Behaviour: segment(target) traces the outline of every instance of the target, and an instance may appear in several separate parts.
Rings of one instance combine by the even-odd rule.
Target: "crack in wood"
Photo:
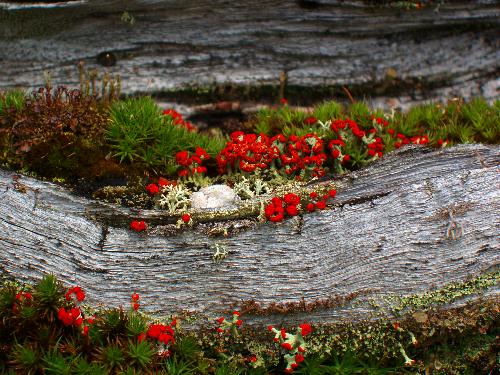
[[[31,233],[36,235],[37,236],[41,236],[47,238],[44,235],[33,230],[31,230],[18,224],[18,223],[13,222],[0,217],[0,220],[7,224],[8,226],[10,225],[20,229]],[[41,242],[43,241],[37,240]]]
[[[430,216],[426,218],[427,221],[431,221],[444,220],[449,219],[450,214],[457,216],[463,216],[467,212],[473,209],[477,204],[473,202],[468,201],[464,202],[457,202],[442,208]]]
[[[446,234],[446,238],[454,240],[458,239],[463,236],[464,233],[463,226],[460,222],[456,221],[453,216],[452,210],[448,210],[449,218],[449,223],[447,227]]]
[[[38,205],[39,198],[38,197],[39,193],[39,189],[35,189],[31,190],[34,192],[34,199],[33,206],[31,210],[33,212],[37,209]]]
[[[436,191],[434,184],[433,184],[429,178],[426,178],[424,184],[424,190],[427,195],[428,195],[429,199],[432,199],[433,196]]]
[[[91,267],[86,266],[82,263],[76,261],[74,262],[79,264],[75,264],[75,271],[78,272],[83,271],[81,272],[100,274],[108,274],[109,272],[109,270],[101,268]]]
[[[493,249],[490,244],[483,244],[476,252],[476,254],[479,254],[487,252]]]
[[[468,180],[471,173],[472,172],[468,170],[464,172],[464,173],[459,176],[461,182],[464,187],[465,185]]]
[[[335,203],[328,205],[331,207],[338,207],[342,208],[346,205],[350,205],[350,206],[363,204],[368,202],[369,203],[374,204],[373,200],[380,198],[385,197],[392,193],[394,191],[387,191],[389,192],[384,192],[365,196],[361,197],[350,198],[350,199],[340,202]]]
[[[304,224],[304,219],[303,215],[298,215],[293,218],[292,230],[292,234],[294,234],[301,235],[303,230]]]
[[[102,252],[104,252],[104,248],[107,237],[109,233],[109,229],[108,225],[103,225],[101,228],[101,233],[100,238],[98,244],[98,250]]]
[[[476,150],[475,153],[476,157],[479,161],[481,165],[483,168],[492,166],[487,164],[485,159],[480,152]]]

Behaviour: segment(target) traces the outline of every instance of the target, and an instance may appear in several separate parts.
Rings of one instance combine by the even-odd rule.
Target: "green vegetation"
[[[496,101],[492,106],[488,105],[483,99],[478,98],[468,103],[452,102],[445,106],[428,104],[415,107],[409,111],[406,115],[398,114],[395,118],[396,130],[400,131],[420,129],[425,129],[430,135],[431,139],[439,139],[448,140],[452,143],[498,143],[500,138],[500,101]]]
[[[126,161],[131,162],[139,160],[147,167],[163,173],[174,174],[176,167],[173,162],[176,153],[183,150],[194,151],[198,146],[203,148],[214,158],[225,145],[225,139],[221,136],[209,136],[192,131],[181,118],[179,123],[175,123],[176,118],[172,116],[165,116],[153,100],[149,96],[114,102],[110,109],[111,120],[107,132],[107,137],[116,151],[115,155],[121,162]]]
[[[69,90],[63,87],[52,89],[50,84],[30,94],[14,91],[0,95],[0,165],[59,181],[74,182],[84,180],[90,183],[113,180],[141,183],[163,177],[178,179],[178,173],[183,172],[184,182],[200,186],[223,180],[243,168],[247,176],[262,178],[257,173],[273,167],[284,179],[307,178],[313,175],[336,174],[359,168],[397,148],[409,143],[439,147],[443,147],[458,143],[497,143],[500,138],[500,101],[490,105],[483,99],[477,98],[468,103],[452,101],[445,105],[431,104],[416,106],[406,113],[395,111],[388,113],[371,109],[365,103],[357,102],[347,106],[331,101],[320,103],[309,111],[284,104],[264,108],[241,125],[241,129],[250,129],[258,135],[265,134],[269,139],[249,136],[243,143],[252,143],[249,150],[245,150],[222,129],[208,132],[200,131],[173,110],[161,110],[150,96],[118,100],[116,96],[121,83],[105,75],[102,79],[102,91],[98,89],[96,72],[86,72],[80,67],[80,90]],[[278,144],[270,138],[280,134],[286,138],[278,145],[280,154],[272,156],[271,149]],[[192,158],[199,149],[206,151],[210,158],[205,158],[202,165]],[[296,170],[284,160],[296,160],[295,151],[299,153],[303,166]],[[180,151],[189,156],[181,167],[176,156]],[[346,125],[353,129],[349,119],[355,122],[355,134],[343,130]],[[308,148],[320,141],[322,146],[312,153]],[[344,121],[339,130],[334,126],[335,121]],[[259,163],[263,155],[271,161]],[[300,146],[294,139],[299,136]]]
[[[165,319],[157,319],[142,313],[134,306],[128,311],[122,308],[105,308],[95,309],[71,298],[71,291],[82,293],[81,289],[73,288],[66,293],[61,284],[52,276],[46,276],[35,285],[22,285],[12,281],[5,282],[0,289],[0,374],[151,374],[281,374],[285,365],[284,350],[273,342],[274,333],[263,327],[246,325],[244,313],[234,319],[244,319],[229,331],[218,333],[216,319],[201,319],[196,329],[185,330],[182,326],[183,318],[172,319],[172,338],[167,345],[155,340],[154,330],[166,327]],[[485,300],[461,307],[441,310],[438,305],[401,316],[395,323],[381,317],[377,320],[312,325],[312,333],[304,333],[305,351],[295,374],[419,374],[425,372],[435,374],[465,374],[488,373],[498,368],[497,358],[500,312],[498,300]],[[72,315],[68,323],[61,313],[61,308]],[[132,301],[138,301],[140,296],[132,295]],[[457,285],[446,289],[458,289]],[[83,319],[79,323],[76,315]]]
[[[398,298],[397,304],[395,304],[392,310],[396,314],[402,311],[413,311],[429,307],[435,304],[450,303],[469,295],[475,294],[492,286],[497,285],[500,279],[500,271],[496,271],[462,282],[451,283],[436,291],[431,291],[421,294],[411,295]]]
[[[10,108],[16,111],[21,111],[24,106],[25,98],[25,93],[20,90],[12,90],[14,91],[9,91],[4,94],[0,93],[0,116],[5,116]]]
[[[380,110],[371,110],[365,103],[357,102],[346,107],[336,102],[324,102],[314,107],[313,112],[309,115],[300,110],[287,106],[276,108],[267,108],[258,112],[254,118],[250,120],[250,124],[256,133],[262,133],[271,136],[282,132],[285,136],[293,134],[302,135],[309,133],[315,133],[320,136],[325,135],[327,128],[317,123],[307,126],[303,124],[308,115],[324,123],[330,120],[339,120],[349,118],[357,122],[361,129],[367,130],[372,126],[373,118],[383,118],[389,121],[389,126],[394,132],[404,134],[407,138],[418,135],[427,135],[429,139],[429,144],[437,147],[439,139],[447,141],[449,145],[460,143],[483,143],[498,144],[500,137],[500,101],[496,101],[493,105],[489,105],[484,99],[477,98],[468,103],[457,101],[450,102],[446,105],[436,104],[426,104],[415,106],[405,113],[397,111],[385,114]]]
[[[8,94],[0,100],[2,111],[0,111],[0,144],[3,151],[0,160],[3,164],[19,169],[25,169],[47,177],[90,177],[97,172],[91,168],[97,163],[104,161],[108,151],[107,146],[103,141],[103,136],[108,119],[107,110],[95,97],[82,95],[80,91],[60,87],[56,90],[46,87],[34,92],[23,99],[18,94]]]

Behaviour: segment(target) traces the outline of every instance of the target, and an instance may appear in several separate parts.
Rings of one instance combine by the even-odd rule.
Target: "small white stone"
[[[191,198],[191,207],[195,209],[219,209],[217,208],[231,209],[236,207],[235,204],[239,198],[233,190],[229,186],[225,185],[214,185],[202,188],[197,192],[192,193]]]

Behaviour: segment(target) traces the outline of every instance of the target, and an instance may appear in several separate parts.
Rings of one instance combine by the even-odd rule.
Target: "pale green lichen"
[[[420,294],[414,294],[406,296],[388,298],[392,305],[392,311],[397,314],[404,310],[417,310],[429,307],[436,304],[447,304],[452,302],[477,293],[490,287],[497,285],[500,278],[500,269],[492,272],[484,274],[463,282],[456,282],[448,284],[438,290],[430,291]]]
[[[219,262],[225,259],[229,253],[225,244],[217,242],[212,247],[214,251],[212,258],[214,262]]]
[[[195,173],[191,175],[190,175],[182,180],[182,185],[192,186],[194,191],[198,191],[201,188],[209,186],[214,184],[216,180],[217,179],[212,179],[212,178],[201,173]]]
[[[267,182],[258,177],[252,179],[248,179],[244,176],[242,176],[241,180],[234,185],[233,189],[236,194],[242,199],[251,199],[262,195],[270,192],[270,188]]]
[[[328,190],[335,188],[335,184],[331,183],[323,184],[312,187],[303,182],[294,181],[275,188],[271,193],[258,196],[254,198],[242,202],[237,208],[229,210],[206,211],[200,210],[191,212],[193,217],[197,222],[204,222],[222,220],[233,220],[254,217],[261,221],[265,221],[264,209],[266,202],[270,201],[272,197],[281,197],[288,193],[293,193],[298,195],[304,199],[308,199],[310,192],[315,191],[320,196],[327,194]]]
[[[159,208],[166,209],[170,214],[174,214],[188,210],[191,204],[190,197],[192,192],[182,184],[176,185],[168,185],[164,187],[161,192],[157,201],[157,205]]]

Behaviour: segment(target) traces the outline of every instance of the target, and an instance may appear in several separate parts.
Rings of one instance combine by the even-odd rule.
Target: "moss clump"
[[[21,111],[24,106],[25,102],[25,93],[20,90],[14,90],[4,93],[0,93],[0,117],[7,115],[10,110]]]
[[[457,143],[486,143],[497,144],[500,137],[500,100],[490,105],[483,99],[476,98],[467,103],[460,101],[450,101],[445,105],[432,103],[414,106],[407,112],[394,111],[388,115],[379,110],[371,110],[366,104],[359,102],[345,106],[335,102],[327,101],[315,106],[312,112],[306,115],[302,109],[296,109],[287,105],[277,108],[267,108],[260,111],[250,120],[250,124],[257,133],[261,132],[269,136],[281,133],[286,135],[293,134],[299,135],[304,133],[311,132],[321,135],[325,135],[325,128],[318,123],[304,127],[304,119],[309,115],[322,122],[350,118],[357,122],[362,129],[369,130],[373,123],[373,118],[383,118],[389,121],[389,127],[395,134],[400,133],[409,138],[419,135],[427,135],[429,140],[428,144],[437,146],[440,139],[450,145]],[[385,152],[393,150],[395,143],[387,142],[384,138]]]
[[[160,109],[149,96],[114,102],[110,109],[110,116],[111,120],[107,132],[107,138],[115,151],[115,155],[121,162],[126,161],[131,162],[138,161],[147,168],[167,175],[175,173],[176,166],[173,162],[176,153],[183,150],[194,151],[196,147],[201,147],[214,157],[222,149],[225,142],[224,138],[217,136],[210,137],[198,133],[190,126],[178,126],[187,124],[181,119],[171,115],[164,115]]]
[[[96,177],[90,173],[96,163],[105,159],[108,149],[103,140],[103,135],[108,119],[107,110],[96,97],[84,95],[78,90],[70,90],[64,87],[53,89],[48,85],[23,98],[19,93],[6,94],[4,98],[0,98],[0,123],[1,145],[4,152],[0,157],[1,162],[15,168],[23,168],[34,172],[43,177],[61,177],[65,179],[72,179],[84,177]],[[106,175],[105,166],[101,163],[98,174]]]

